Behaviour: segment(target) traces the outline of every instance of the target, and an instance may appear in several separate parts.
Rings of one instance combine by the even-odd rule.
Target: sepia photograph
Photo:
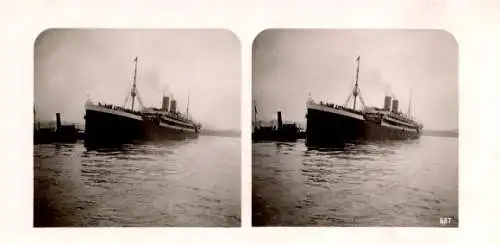
[[[241,113],[241,49],[239,40],[231,31],[220,29],[47,29],[38,36],[34,45],[34,216],[33,227],[239,227],[241,223]]]
[[[458,44],[450,33],[440,30],[400,30],[300,29],[269,29],[260,33],[253,42],[252,60],[252,226],[263,226],[420,227],[458,227],[459,219],[458,104]]]

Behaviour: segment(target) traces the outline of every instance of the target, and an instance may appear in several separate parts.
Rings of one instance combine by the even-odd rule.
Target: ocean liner
[[[326,146],[367,141],[392,140],[418,139],[422,131],[423,125],[414,120],[411,116],[411,98],[408,114],[404,114],[398,110],[399,102],[394,96],[384,96],[384,108],[369,107],[364,103],[358,83],[360,57],[355,58],[357,63],[356,79],[354,87],[347,100],[343,106],[322,102],[318,103],[309,98],[306,104],[307,108],[306,146]],[[356,101],[358,97],[363,106],[362,110],[356,109]],[[347,105],[354,96],[353,107],[348,109]]]
[[[202,125],[189,119],[189,94],[188,99],[186,115],[184,115],[177,110],[177,101],[163,95],[162,107],[161,109],[153,107],[145,108],[141,100],[136,84],[137,66],[138,57],[134,59],[135,65],[132,88],[125,101],[125,105],[131,99],[131,109],[120,106],[108,104],[95,103],[89,100],[85,103],[85,139],[87,143],[116,143],[131,142],[137,140],[179,140],[193,138],[197,138]],[[141,110],[134,110],[134,106],[136,97],[141,107]]]

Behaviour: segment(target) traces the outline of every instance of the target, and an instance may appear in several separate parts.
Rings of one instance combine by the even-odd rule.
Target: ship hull
[[[362,115],[346,115],[349,113],[338,112],[334,110],[324,110],[317,107],[308,107],[307,118],[306,141],[306,146],[336,146],[345,143],[352,143],[368,141],[399,140],[415,139],[419,138],[420,133],[416,130],[401,128],[365,120]]]
[[[143,128],[143,121],[141,117],[133,114],[125,115],[121,115],[114,112],[108,111],[101,109],[87,109],[85,116],[85,139],[86,143],[94,144],[117,143],[126,143],[143,138],[144,137]]]
[[[176,140],[195,139],[199,137],[199,131],[191,129],[173,126],[162,123],[160,123],[153,121],[145,120],[143,126],[145,139],[158,141],[159,140]]]
[[[85,122],[85,141],[87,145],[97,145],[123,143],[132,143],[137,141],[152,140],[176,140],[193,139],[198,138],[199,132],[198,130],[191,129],[169,125],[152,120],[144,120],[140,115],[99,107],[90,107],[86,109]]]
[[[364,120],[348,116],[316,109],[310,107],[307,112],[306,144],[308,146],[321,146],[338,145],[347,142],[359,141],[363,139],[364,124]]]
[[[419,131],[407,129],[401,128],[396,128],[382,125],[378,123],[368,122],[370,121],[365,121],[364,134],[363,140],[379,141],[380,140],[399,140],[418,139],[420,135]]]

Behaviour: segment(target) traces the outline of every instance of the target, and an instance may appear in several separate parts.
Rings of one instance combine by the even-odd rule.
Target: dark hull
[[[298,133],[296,132],[290,132],[286,131],[282,132],[280,131],[274,130],[272,131],[265,132],[261,131],[255,131],[252,135],[252,140],[255,141],[275,141],[292,142],[296,141],[299,137]]]
[[[369,141],[396,140],[417,139],[420,134],[419,132],[403,130],[385,126],[377,123],[330,112],[309,108],[307,114],[306,145],[309,146],[336,146],[345,143],[349,143]]]
[[[85,121],[85,141],[92,144],[119,143],[125,143],[134,141],[143,137],[142,122],[144,121],[110,113],[91,110],[86,110]]]
[[[111,113],[92,110],[86,110],[85,121],[85,143],[90,146],[101,145],[111,145],[123,143],[133,143],[138,141],[151,140],[180,140],[198,138],[198,132],[191,132],[187,130],[161,126],[156,122],[145,120],[132,118]]]
[[[364,136],[363,140],[399,140],[418,139],[421,134],[417,131],[411,131],[392,128],[378,124],[366,121],[365,124],[365,129]]]
[[[82,138],[81,136],[75,127],[69,126],[64,126],[57,130],[47,129],[34,130],[34,144],[41,144],[62,143],[73,143]]]
[[[143,125],[144,133],[144,138],[148,140],[175,140],[194,139],[198,138],[200,132],[186,129],[170,127],[161,125],[156,122],[152,121],[144,121]]]

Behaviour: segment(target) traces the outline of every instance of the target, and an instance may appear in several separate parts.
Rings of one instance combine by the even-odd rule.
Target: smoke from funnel
[[[391,86],[390,84],[386,84],[385,87],[385,96],[392,96],[392,91]]]
[[[170,90],[168,86],[169,85],[164,84],[163,87],[163,91],[162,89],[163,96],[170,97],[172,99],[174,99],[173,93]]]
[[[390,84],[386,83],[385,88],[385,96],[389,96],[393,98],[393,99],[397,99],[396,95],[395,94],[392,90],[392,88]]]

